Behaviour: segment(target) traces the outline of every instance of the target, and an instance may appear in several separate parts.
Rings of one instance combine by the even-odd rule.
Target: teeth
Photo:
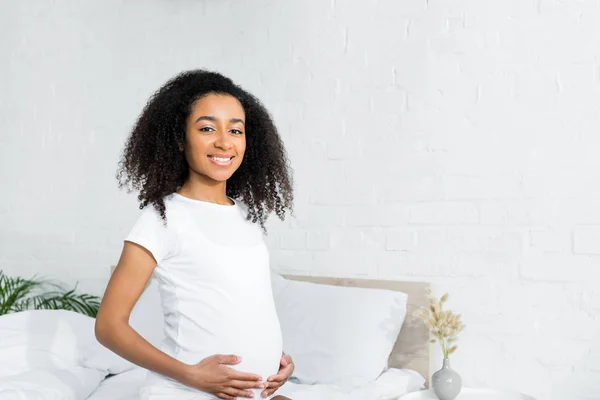
[[[231,157],[228,158],[214,157],[211,156],[210,158],[217,161],[222,162],[226,162],[232,159],[231,158]]]

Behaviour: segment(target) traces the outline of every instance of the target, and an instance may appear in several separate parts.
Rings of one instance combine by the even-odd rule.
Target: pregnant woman
[[[292,206],[292,187],[284,148],[271,117],[259,101],[226,77],[214,72],[195,70],[181,73],[169,81],[151,97],[136,123],[126,144],[119,172],[120,185],[139,191],[142,211],[126,238],[118,264],[105,292],[96,321],[96,336],[103,345],[124,358],[148,370],[147,378],[140,391],[140,398],[147,400],[184,399],[188,400],[254,398],[286,399],[274,394],[293,373],[294,367],[291,357],[283,353],[282,336],[271,289],[269,254],[263,239],[264,225],[269,214],[274,212],[281,220]],[[129,325],[129,315],[153,273],[157,278],[165,321],[165,338],[159,349],[152,346]]]

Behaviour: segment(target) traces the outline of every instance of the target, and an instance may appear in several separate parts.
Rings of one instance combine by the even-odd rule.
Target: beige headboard
[[[419,372],[426,380],[426,386],[428,386],[430,374],[429,365],[429,333],[423,322],[412,315],[413,311],[420,307],[429,305],[426,295],[427,283],[417,282],[339,278],[308,276],[282,275],[287,279],[330,285],[382,289],[404,292],[408,295],[408,301],[407,314],[399,335],[388,362],[389,367],[409,369]]]

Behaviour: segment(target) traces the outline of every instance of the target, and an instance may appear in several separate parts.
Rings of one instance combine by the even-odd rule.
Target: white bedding
[[[139,368],[137,368],[126,372],[106,378],[92,394],[88,398],[88,400],[124,400],[139,399],[138,391],[140,386],[146,375],[146,370]]]
[[[79,400],[87,398],[94,390],[96,390],[105,377],[104,372],[92,369],[77,367],[62,369],[34,369],[14,375],[7,376],[0,378],[0,399],[5,400]]]
[[[284,395],[294,400],[394,400],[402,395],[422,388],[425,379],[414,371],[409,370],[391,369],[381,375],[377,381],[362,386],[352,390],[345,390],[333,385],[302,385],[289,382],[279,390],[278,394]],[[105,379],[93,393],[89,396],[87,400],[131,400],[138,399],[138,389],[145,377],[146,370],[137,369],[129,371]]]

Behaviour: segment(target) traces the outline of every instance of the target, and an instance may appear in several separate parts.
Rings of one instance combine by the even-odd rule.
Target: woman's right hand
[[[265,386],[261,377],[255,374],[241,372],[227,366],[241,363],[241,358],[234,355],[215,355],[206,358],[197,364],[188,366],[185,371],[182,383],[214,395],[222,399],[234,400],[239,397],[244,398],[252,398],[255,396],[247,389],[263,389]]]

